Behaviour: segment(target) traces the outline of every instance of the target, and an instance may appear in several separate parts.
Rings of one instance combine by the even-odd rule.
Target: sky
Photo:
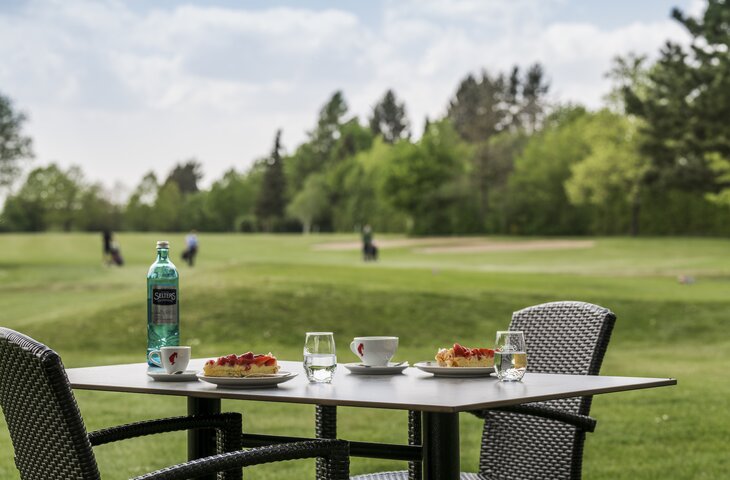
[[[283,144],[291,153],[316,123],[317,112],[335,90],[343,90],[352,114],[366,120],[373,106],[389,87],[404,101],[415,133],[420,132],[425,118],[441,117],[460,80],[473,71],[499,72],[540,62],[548,73],[551,102],[578,102],[597,109],[610,85],[604,75],[616,55],[636,52],[655,57],[666,40],[687,44],[686,31],[669,17],[672,6],[697,15],[705,9],[703,0],[509,0],[233,1],[55,0],[39,1],[0,0],[0,92],[13,100],[15,108],[29,115],[25,131],[33,137],[36,155],[31,167],[56,162],[63,166],[80,165],[90,181],[100,181],[117,195],[128,193],[149,170],[164,178],[175,164],[195,156],[203,165],[205,187],[231,168],[243,171],[256,159],[269,154],[276,129],[283,128]]]

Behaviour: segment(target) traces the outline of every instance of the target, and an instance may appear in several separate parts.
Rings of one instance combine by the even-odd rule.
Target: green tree
[[[247,190],[248,200],[250,207],[241,208],[239,215],[234,221],[235,227],[235,231],[244,232],[254,232],[259,230],[260,226],[255,214],[255,205],[260,193],[263,182],[263,178],[266,172],[266,167],[267,163],[265,159],[253,163],[253,164],[243,176],[243,181]],[[286,168],[286,160],[284,165]]]
[[[714,191],[718,188],[715,174],[709,161],[709,157],[730,159],[730,85],[730,27],[730,4],[724,0],[708,0],[707,7],[699,18],[688,17],[676,8],[671,15],[691,34],[692,40],[689,49],[670,41],[662,50],[659,60],[648,69],[647,84],[628,85],[623,89],[627,112],[639,116],[644,122],[641,151],[652,159],[650,178],[666,188],[679,188],[689,191]]]
[[[70,231],[76,227],[75,222],[78,218],[82,204],[81,199],[84,188],[82,171],[77,167],[71,167],[65,171],[55,164],[44,167],[39,167],[30,172],[25,182],[17,193],[7,198],[5,212],[5,221],[9,224],[11,229],[21,230],[40,231],[51,229]]]
[[[466,168],[466,177],[461,178],[458,187],[472,198],[463,197],[464,207],[461,212],[472,211],[479,220],[470,220],[470,229],[480,231],[505,228],[505,195],[507,179],[511,172],[514,159],[524,144],[525,132],[534,133],[542,124],[548,87],[542,66],[535,63],[522,75],[518,67],[513,67],[509,74],[490,75],[484,70],[478,78],[470,74],[462,81],[449,105],[448,116],[463,139],[474,145],[475,149]],[[499,209],[490,208],[492,203],[499,205]]]
[[[317,219],[318,226],[325,231],[337,228],[335,223],[343,219],[333,217],[342,211],[341,207],[354,194],[352,190],[344,185],[343,175],[347,172],[351,165],[351,160],[360,152],[370,150],[376,138],[370,129],[361,125],[357,116],[340,125],[338,137],[333,148],[332,157],[328,167],[317,173],[323,175],[327,184],[328,201],[331,208],[326,209]]]
[[[136,231],[148,231],[155,228],[154,204],[160,188],[156,176],[153,172],[149,172],[143,178],[130,197],[124,212],[124,223],[126,228]]]
[[[519,119],[516,123],[524,128],[529,132],[535,132],[540,126],[545,108],[545,98],[549,89],[549,85],[546,80],[543,67],[539,64],[534,64],[528,68],[523,82],[521,85],[519,102],[511,101],[514,103],[519,103]],[[514,79],[510,83],[511,88],[515,87]],[[515,92],[508,92],[513,95]]]
[[[179,229],[183,231],[188,231],[192,229],[207,231],[212,231],[221,230],[213,227],[213,217],[207,209],[208,198],[211,192],[202,190],[194,193],[182,195],[182,204],[181,213],[179,217]]]
[[[470,155],[469,147],[462,142],[449,121],[432,122],[428,132],[415,144],[403,141],[394,146],[384,181],[383,190],[392,205],[410,217],[413,233],[422,234],[445,233],[453,231],[454,225],[453,207],[458,201],[463,190],[454,187],[454,182],[464,170],[465,166],[463,159]]]
[[[303,189],[298,192],[287,207],[288,214],[301,222],[303,226],[303,234],[309,234],[314,221],[319,217],[323,216],[328,208],[329,204],[329,198],[327,192],[327,184],[323,174],[312,174],[306,179]]]
[[[79,209],[74,221],[76,228],[86,231],[118,230],[121,226],[121,215],[120,208],[111,201],[100,184],[91,184],[82,189],[79,200]]]
[[[341,130],[348,107],[342,92],[336,91],[320,110],[316,126],[308,134],[308,141],[299,146],[293,155],[287,159],[286,166],[287,176],[292,193],[298,192],[303,186],[305,180],[310,173],[322,172],[332,165],[334,161],[343,158],[334,154],[338,141],[341,137]]]
[[[604,110],[590,117],[585,125],[582,140],[587,142],[590,148],[590,153],[571,167],[572,176],[564,183],[569,200],[576,205],[595,205],[604,213],[619,205],[627,205],[630,209],[630,233],[634,236],[639,235],[639,225],[641,201],[645,178],[649,168],[649,159],[640,153],[636,118],[624,116]]]
[[[281,153],[281,130],[278,130],[275,137],[274,145],[271,155],[267,160],[261,186],[255,206],[255,213],[257,218],[265,230],[269,232],[273,231],[277,222],[283,220],[286,206],[286,181]]]
[[[406,112],[405,103],[399,103],[393,90],[388,89],[381,100],[375,105],[369,122],[370,128],[374,135],[381,135],[386,143],[393,144],[399,140],[409,138],[410,134],[409,123]]]
[[[5,201],[2,215],[0,218],[0,231],[19,231],[38,232],[46,229],[45,212],[40,198],[30,198],[26,195],[21,196],[17,195],[11,195]]]
[[[253,213],[257,190],[251,175],[243,175],[232,169],[225,173],[221,179],[213,183],[206,199],[205,210],[209,229],[221,231],[232,231],[237,230],[237,219]]]
[[[382,139],[378,139],[371,149],[348,158],[327,174],[328,191],[331,197],[338,199],[331,204],[332,226],[334,231],[352,231],[367,223],[375,208],[376,194],[372,177],[368,172],[363,164],[362,157],[376,151],[380,151],[380,147],[383,143]],[[376,226],[377,230],[383,230]]]
[[[713,152],[706,155],[709,167],[714,172],[716,183],[724,187],[715,192],[709,192],[704,196],[707,200],[718,205],[730,206],[730,160],[723,157],[718,152]]]
[[[22,132],[23,125],[27,119],[24,113],[14,111],[12,103],[10,99],[0,93],[0,187],[7,187],[16,179],[20,172],[20,164],[21,160],[33,158],[32,141],[30,137],[24,135]]]
[[[470,167],[468,171],[469,184],[469,191],[475,200],[483,228],[487,231],[494,232],[503,232],[506,228],[504,212],[507,193],[508,182],[514,168],[514,160],[522,151],[529,136],[519,131],[504,131],[491,137],[487,141],[476,144],[474,152],[470,159]]]
[[[384,184],[393,154],[394,147],[384,142],[382,138],[376,138],[371,148],[362,150],[340,163],[333,169],[327,173],[329,196],[334,199],[331,203],[332,227],[338,231],[360,231],[363,225],[370,224],[376,231],[383,232],[389,231],[402,232],[406,230],[406,216],[392,206],[384,192]]]
[[[333,149],[333,160],[330,164],[333,166],[348,158],[350,158],[359,152],[370,149],[372,147],[375,137],[373,133],[367,128],[361,125],[358,118],[354,117],[340,125],[336,140]]]
[[[539,132],[531,136],[520,155],[515,159],[513,172],[508,181],[508,201],[505,214],[509,234],[580,234],[589,232],[590,220],[587,211],[571,204],[567,197],[564,184],[570,178],[572,166],[590,154],[590,146],[584,137],[584,128],[588,113],[581,107],[562,107],[545,120],[545,127]]]
[[[628,55],[622,56],[618,56],[614,58],[610,69],[605,76],[611,80],[613,85],[610,91],[604,99],[609,109],[623,114],[627,114],[627,105],[628,95],[635,97],[634,102],[639,99],[644,99],[647,95],[647,90],[649,87],[648,69],[646,64],[647,60],[647,56],[630,53]]]
[[[174,182],[176,183],[180,192],[184,195],[199,192],[198,181],[202,179],[203,175],[202,170],[202,166],[200,162],[193,157],[184,163],[180,163],[175,166],[166,179],[165,183]]]
[[[498,131],[507,114],[501,98],[504,92],[504,86],[500,78],[493,79],[484,71],[479,79],[470,74],[461,82],[454,97],[450,102],[447,115],[457,132],[466,140],[470,142],[479,142],[487,139]]]
[[[336,91],[320,111],[317,126],[313,134],[316,139],[324,141],[333,141],[334,135],[348,110],[348,106],[341,91]]]
[[[528,67],[523,79],[517,66],[513,67],[509,75],[500,74],[493,76],[483,70],[480,76],[468,75],[460,84],[454,97],[450,102],[447,115],[462,138],[471,143],[479,143],[504,130],[524,129],[532,133],[539,128],[543,119],[547,93],[549,89],[543,68],[539,63]]]
[[[317,224],[324,232],[333,229],[333,214],[346,199],[349,193],[341,188],[339,176],[342,171],[342,164],[345,163],[359,152],[370,149],[375,137],[368,127],[361,125],[357,116],[346,120],[342,117],[347,108],[341,95],[336,94],[321,111],[317,129],[310,133],[309,140],[298,147],[294,155],[286,158],[284,164],[287,181],[288,192],[291,198],[301,191],[308,176],[314,174],[324,174],[327,179],[330,204],[333,208],[327,210],[325,214],[317,219]]]
[[[168,182],[159,189],[153,208],[152,223],[150,226],[155,230],[166,231],[177,231],[181,230],[182,218],[184,212],[183,207],[184,199],[176,182]]]

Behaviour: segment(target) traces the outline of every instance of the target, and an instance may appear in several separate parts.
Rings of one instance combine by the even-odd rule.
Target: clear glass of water
[[[527,366],[527,352],[523,331],[497,331],[494,362],[498,380],[508,382],[521,381],[525,373]]]
[[[304,359],[304,370],[309,381],[313,383],[331,383],[336,367],[337,362],[334,337],[332,332],[307,332],[303,351]]]

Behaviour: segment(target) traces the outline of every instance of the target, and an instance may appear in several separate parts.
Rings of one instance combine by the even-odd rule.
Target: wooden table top
[[[202,381],[184,382],[157,382],[146,375],[147,363],[66,369],[70,382],[74,389],[183,396],[190,397],[267,401],[293,403],[446,412],[457,412],[554,399],[674,385],[677,380],[670,378],[652,378],[564,375],[527,373],[520,383],[500,383],[494,376],[483,378],[438,378],[414,368],[407,368],[403,374],[384,376],[351,374],[343,365],[339,364],[332,384],[311,384],[307,381],[301,362],[279,361],[282,370],[299,373],[294,379],[274,387],[253,389],[238,389],[220,388]],[[204,358],[190,361],[189,369],[202,370]]]

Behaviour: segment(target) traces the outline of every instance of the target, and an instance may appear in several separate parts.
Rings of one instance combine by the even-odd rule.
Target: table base
[[[193,460],[210,456],[217,454],[216,447],[216,433],[215,429],[209,429],[194,429],[188,430],[188,460]],[[216,414],[221,413],[221,399],[188,397],[187,402],[188,415]],[[201,480],[216,480],[216,474],[198,477]]]
[[[448,413],[422,412],[423,422],[423,480],[458,480],[460,476],[459,427],[459,413]]]

